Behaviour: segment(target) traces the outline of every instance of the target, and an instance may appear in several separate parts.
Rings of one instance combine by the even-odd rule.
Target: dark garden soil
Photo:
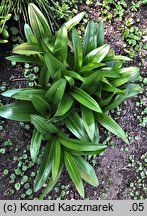
[[[144,92],[134,99],[130,99],[123,103],[121,107],[116,110],[112,115],[115,119],[127,133],[129,138],[129,144],[125,144],[122,140],[117,138],[111,134],[111,135],[102,128],[101,129],[101,140],[107,143],[108,147],[104,154],[91,159],[90,162],[94,167],[99,180],[99,186],[95,188],[85,183],[86,199],[114,199],[118,200],[127,199],[147,199],[147,175],[145,175],[146,170],[147,146],[147,130],[143,120],[146,116],[145,109],[147,105],[146,85],[144,88]],[[29,151],[26,148],[30,143],[32,128],[26,129],[17,122],[1,119],[6,122],[2,124],[3,128],[0,132],[0,148],[3,148],[5,141],[10,140],[13,144],[12,146],[6,147],[6,154],[0,154],[0,199],[22,199],[21,194],[26,192],[26,189],[22,185],[19,191],[14,188],[14,184],[20,181],[21,177],[18,174],[18,180],[14,183],[9,180],[11,180],[10,176],[17,167],[18,163],[22,160],[21,157],[25,152],[29,155]],[[15,87],[20,88],[26,84],[23,79],[22,66],[18,65],[14,67],[4,58],[11,53],[12,48],[8,45],[0,45],[0,86],[2,86],[2,82],[6,82],[6,87],[10,89]],[[65,169],[59,180],[56,187],[51,191],[46,199],[81,199],[77,192]],[[116,19],[110,25],[107,21],[105,26],[106,40],[115,50],[119,54],[125,54],[121,49],[123,42],[120,30],[121,21]],[[100,11],[98,7],[91,8],[84,5],[79,9],[88,11],[90,18],[97,20],[100,15]],[[146,7],[143,7],[140,13],[135,14],[141,19],[140,28],[144,29],[147,24],[147,16]],[[30,178],[30,188],[32,188],[34,177],[31,177],[31,172],[37,170],[37,165],[30,165],[30,168],[23,172]],[[141,68],[141,74],[144,79],[147,75],[146,61]],[[138,55],[131,64],[138,66],[141,58],[141,53]],[[30,199],[37,198],[38,194],[32,195],[28,193],[28,196],[23,198]],[[6,99],[1,96],[1,101],[3,104],[11,102],[7,99]],[[10,172],[7,174],[3,174],[6,168]],[[16,152],[16,146],[20,149]],[[23,163],[25,163],[25,159],[24,157]],[[147,52],[143,50],[142,52]]]

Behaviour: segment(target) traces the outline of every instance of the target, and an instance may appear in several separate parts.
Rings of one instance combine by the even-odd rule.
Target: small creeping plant
[[[64,164],[79,194],[84,198],[84,192],[83,179],[93,186],[98,186],[98,181],[93,167],[81,156],[88,155],[96,155],[101,153],[105,150],[106,146],[99,143],[99,124],[125,141],[128,142],[127,136],[123,130],[107,113],[116,107],[126,99],[136,95],[140,92],[140,87],[132,82],[137,81],[139,74],[139,69],[136,67],[123,67],[124,61],[131,61],[128,57],[116,55],[109,45],[104,44],[104,26],[102,21],[98,24],[91,21],[87,25],[84,36],[82,41],[75,27],[84,16],[84,12],[77,15],[63,25],[54,36],[51,31],[47,21],[39,9],[33,4],[29,4],[29,12],[30,26],[25,23],[24,30],[26,36],[27,42],[17,46],[13,50],[14,55],[6,58],[9,60],[19,62],[25,62],[40,65],[40,74],[38,88],[24,88],[8,90],[1,95],[16,99],[15,103],[10,104],[0,107],[0,116],[9,119],[19,121],[30,121],[34,126],[30,149],[31,158],[35,162],[39,154],[41,146],[42,140],[47,140],[40,167],[34,183],[34,191],[38,191],[47,180],[47,185],[40,198],[44,198],[51,189],[53,188],[60,176],[64,166]]]

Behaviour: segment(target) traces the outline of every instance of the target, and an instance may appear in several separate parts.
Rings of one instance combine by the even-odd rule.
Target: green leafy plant
[[[56,28],[58,27],[58,23],[55,21],[61,19],[68,20],[78,12],[78,8],[77,4],[81,3],[82,1],[83,0],[77,1],[78,0],[67,1],[69,0],[61,1],[57,1],[49,0],[51,1],[45,0],[14,0],[16,1],[10,0],[2,0],[0,6],[0,16],[5,16],[9,13],[13,14],[13,16],[14,20],[19,21],[21,17],[22,17],[27,24],[29,21],[27,9],[28,4],[30,3],[34,3],[43,13],[47,18],[49,22],[51,30],[54,32],[54,28]]]
[[[98,180],[93,168],[82,156],[87,155],[96,155],[101,153],[105,150],[106,146],[99,143],[99,124],[125,141],[128,142],[127,136],[123,130],[108,114],[108,112],[118,106],[126,99],[134,96],[139,93],[141,89],[139,85],[133,83],[138,80],[139,70],[137,67],[123,67],[123,62],[132,60],[130,58],[123,56],[116,55],[109,45],[104,44],[104,25],[102,21],[98,24],[91,21],[88,24],[85,31],[83,42],[81,42],[78,32],[74,26],[78,24],[85,14],[83,12],[77,15],[63,25],[62,25],[54,37],[51,32],[50,28],[45,18],[39,9],[33,4],[29,4],[29,16],[31,27],[26,23],[24,27],[27,42],[15,47],[13,50],[14,55],[6,58],[9,60],[39,65],[40,69],[40,75],[38,84],[38,88],[31,88],[13,89],[2,93],[3,96],[13,98],[17,100],[16,102],[0,107],[0,116],[9,119],[19,121],[30,121],[34,126],[30,149],[31,158],[35,162],[39,154],[41,146],[42,140],[47,141],[39,170],[34,183],[34,191],[38,191],[48,179],[47,185],[40,198],[41,200],[53,188],[60,176],[64,166],[64,164],[80,195],[84,197],[83,179],[93,186],[98,186]]]
[[[7,30],[6,23],[10,18],[11,16],[11,14],[9,14],[5,16],[0,16],[0,37],[2,36],[2,38],[0,38],[0,42],[1,43],[7,43],[8,42],[7,38],[9,37],[9,34]]]
[[[16,20],[18,20],[19,16],[21,15],[25,16],[24,17],[26,21],[27,15],[27,5],[30,3],[35,3],[40,9],[45,10],[45,7],[49,8],[48,7],[48,1],[46,0],[37,0],[39,1],[33,0],[15,0],[15,2],[12,0],[3,0],[1,1],[0,10],[0,14],[5,15],[9,13],[10,12],[14,14]]]
[[[0,16],[7,16],[10,12],[13,16],[13,19],[19,22],[21,17],[23,19],[25,23],[28,23],[29,21],[27,9],[29,3],[33,3],[37,5],[40,10],[45,14],[48,20],[52,31],[54,31],[53,24],[54,23],[55,27],[57,24],[54,18],[54,14],[58,14],[60,13],[56,10],[54,10],[54,1],[42,0],[14,0],[16,1],[10,0],[2,0],[0,6]]]
[[[50,3],[51,1],[51,6],[50,8],[53,13],[52,13],[55,19],[60,20],[62,17],[65,20],[69,20],[71,18],[76,14],[77,14],[78,10],[78,6],[84,1],[80,0],[70,0],[72,1],[67,0],[63,0],[55,1],[51,0]]]
[[[139,28],[138,26],[131,26],[131,25],[129,22],[126,24],[130,25],[131,27],[130,28],[126,26],[123,31],[123,35],[122,33],[123,39],[130,47],[129,49],[124,49],[129,55],[129,56],[133,58],[140,50],[142,46],[141,40],[143,33]]]
[[[127,3],[123,0],[118,0],[120,1],[114,0],[105,0],[100,2],[103,2],[101,3],[97,3],[97,4],[102,6],[102,13],[104,14],[104,18],[111,22],[114,17],[119,17],[120,20],[122,20],[122,18],[124,15],[124,13],[127,7]]]

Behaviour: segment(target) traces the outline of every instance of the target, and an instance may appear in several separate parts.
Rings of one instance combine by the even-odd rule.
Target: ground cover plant
[[[31,121],[35,128],[33,134],[30,149],[32,160],[36,161],[40,148],[42,140],[47,140],[43,158],[39,171],[35,180],[35,191],[39,190],[49,177],[51,177],[47,186],[41,197],[42,198],[50,191],[58,179],[65,164],[71,178],[81,196],[84,197],[84,191],[82,179],[94,186],[98,186],[98,181],[92,166],[81,156],[88,155],[95,155],[101,153],[105,150],[106,146],[99,143],[99,133],[98,129],[100,124],[108,130],[124,140],[128,144],[128,139],[122,128],[107,114],[126,99],[135,96],[141,91],[140,86],[134,83],[139,78],[139,69],[136,67],[124,67],[123,63],[132,59],[120,55],[116,55],[109,45],[104,44],[104,27],[102,21],[98,24],[91,21],[88,23],[82,43],[77,30],[73,27],[83,18],[84,13],[80,13],[75,17],[64,24],[55,35],[52,35],[50,28],[44,16],[34,4],[29,4],[29,15],[31,27],[25,23],[25,34],[28,42],[15,47],[12,53],[19,54],[6,58],[12,61],[21,62],[26,62],[40,65],[39,82],[36,89],[15,89],[6,91],[2,95],[8,97],[12,97],[18,101],[14,103],[0,107],[0,115],[11,120],[26,121]],[[69,137],[66,128],[73,134],[72,138]],[[63,124],[65,128],[61,128]]]

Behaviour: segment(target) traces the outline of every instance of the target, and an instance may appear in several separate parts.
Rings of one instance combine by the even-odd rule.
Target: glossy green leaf
[[[86,77],[85,78],[83,83],[81,87],[84,91],[87,91],[87,93],[92,94],[96,92],[98,88],[99,82],[100,81],[102,81],[103,76],[100,74],[102,73],[100,73],[96,71],[97,72],[94,72],[90,75]]]
[[[12,14],[9,13],[4,16],[6,17],[2,17],[5,19],[3,21],[5,22],[9,20],[11,18]]]
[[[65,149],[69,151],[72,155],[77,156],[95,156],[100,154],[104,152],[106,148],[106,147],[105,145],[105,149],[103,149],[95,151],[79,151],[73,150],[66,148]]]
[[[52,57],[51,57],[50,53],[45,53],[44,56],[44,58],[46,66],[46,70],[44,72],[46,73],[43,75],[45,84],[47,84],[49,80],[50,77],[54,75],[57,69],[54,63],[54,61],[52,61]]]
[[[65,65],[66,65],[67,57],[68,41],[67,29],[66,29],[65,25],[63,25],[58,32],[56,38],[54,46],[54,53],[57,59]]]
[[[83,55],[82,46],[79,35],[78,36],[78,31],[74,28],[73,27],[72,34],[72,40],[74,52],[74,71],[79,71],[80,67],[81,68],[83,60]]]
[[[55,112],[56,112],[57,109],[62,100],[62,96],[63,97],[66,86],[66,81],[67,83],[66,79],[63,78],[57,81],[50,87],[45,96],[46,100],[50,102],[52,102],[52,107]]]
[[[42,134],[36,129],[34,129],[33,134],[31,139],[30,152],[31,158],[33,162],[35,162],[39,153],[40,148],[42,139]]]
[[[119,72],[118,68],[117,70],[115,69],[110,68],[112,67],[104,67],[106,68],[102,68],[100,71],[104,77],[109,78],[120,78],[121,76],[119,73]]]
[[[40,113],[43,114],[47,113],[50,114],[50,110],[51,110],[49,103],[42,97],[38,95],[31,95],[29,96],[31,99],[31,101],[36,110]]]
[[[91,140],[93,140],[95,131],[95,123],[94,116],[92,110],[85,107],[86,106],[81,106],[81,112],[84,125],[88,135]]]
[[[75,83],[74,79],[68,76],[64,76],[65,78],[68,82],[71,88],[72,87],[73,87]]]
[[[44,197],[48,196],[47,195],[53,188],[56,184],[62,172],[64,166],[63,165],[63,161],[62,163],[61,161],[59,170],[58,175],[57,175],[55,180],[53,180],[52,176],[47,184],[46,188],[44,189],[42,193],[39,197],[39,200],[42,200]]]
[[[98,122],[104,127],[108,130],[124,140],[127,144],[128,142],[127,136],[121,127],[110,117],[106,114],[102,113],[104,114],[95,114],[95,117]]]
[[[100,107],[96,101],[90,96],[85,92],[79,88],[75,87],[71,92],[71,95],[81,104],[92,110],[94,110],[96,112],[102,112]]]
[[[85,56],[83,63],[83,65],[87,65],[86,64],[95,62],[100,63],[108,53],[110,48],[110,46],[108,45],[104,45],[100,47],[93,50]]]
[[[119,61],[116,61],[114,66],[113,69],[117,69],[115,70],[122,68],[123,66],[123,62],[118,60]]]
[[[66,76],[68,76],[74,79],[78,80],[82,82],[84,81],[84,78],[79,74],[73,71],[68,71],[70,70],[64,72],[65,77]]]
[[[143,93],[143,88],[141,88],[141,86],[137,84],[130,83],[126,85],[126,91],[125,89],[126,98],[130,98],[135,96],[140,93]]]
[[[105,113],[106,112],[110,110],[112,110],[119,106],[126,98],[126,95],[117,95],[113,101],[113,102],[107,105],[104,109]]]
[[[48,90],[45,95],[46,100],[49,102],[53,102],[55,98],[55,94],[58,87],[59,88],[60,85],[62,85],[62,83],[65,83],[65,79],[63,78],[61,79],[60,79],[52,84],[50,88]]]
[[[53,54],[55,39],[56,38],[43,38],[41,42],[42,47],[44,51],[44,52],[48,53]]]
[[[93,151],[97,152],[96,151],[104,150],[106,147],[105,145],[97,144],[85,141],[82,141],[75,139],[64,137],[60,137],[59,139],[62,145],[66,147],[67,149],[71,149],[77,151],[81,151],[86,152]]]
[[[10,97],[14,98],[18,100],[22,100],[31,101],[31,97],[30,99],[29,95],[33,95],[44,96],[46,92],[46,91],[42,89],[37,89],[25,88],[21,88],[19,89],[14,89],[8,90],[2,93],[1,95],[6,97]]]
[[[51,75],[49,70],[48,69],[44,63],[44,66],[41,68],[39,76],[39,86],[41,86],[43,88],[47,88],[48,87],[48,83],[50,78],[50,74]]]
[[[103,87],[103,90],[110,92],[122,94],[124,94],[124,91],[118,88],[108,85],[103,85],[102,89]]]
[[[28,42],[31,42],[36,43],[37,41],[33,33],[31,28],[30,27],[27,23],[25,23],[24,28],[24,30],[25,36]]]
[[[60,67],[58,70],[57,69],[53,77],[54,81],[56,81],[62,78],[62,72]]]
[[[114,60],[110,61],[101,61],[106,64],[106,66],[111,68],[115,69],[115,68],[119,63],[123,64],[124,62],[125,61],[117,60]]]
[[[81,73],[79,74],[83,74],[83,75],[88,73],[85,72],[89,72],[95,69],[99,68],[103,66],[105,66],[105,64],[103,63],[91,62],[93,63],[89,63],[81,67],[79,72]]]
[[[53,157],[52,172],[52,177],[53,181],[57,178],[60,166],[61,158],[61,152],[62,154],[61,149],[61,145],[58,139],[55,138],[54,142],[53,151]]]
[[[63,78],[62,80],[62,84],[61,82],[60,86],[57,87],[55,93],[53,102],[53,106],[54,110],[56,110],[61,101],[65,91],[67,81],[65,81],[67,80]]]
[[[72,113],[72,108],[68,110],[64,115],[60,116],[56,116],[56,113],[53,117],[52,120],[54,123],[63,121],[69,114],[70,116],[71,111]]]
[[[99,143],[100,138],[99,131],[99,126],[97,122],[95,122],[95,131],[94,136],[92,142],[97,143],[95,144]],[[96,155],[102,153],[100,152],[96,152],[95,156]],[[103,152],[103,151],[102,150],[102,152]]]
[[[74,160],[74,157],[72,155],[65,151],[64,154],[65,165],[70,176],[72,180],[75,185],[76,188],[80,195],[84,198],[84,188],[80,173],[78,168]]]
[[[93,186],[97,187],[99,183],[98,184],[98,180],[94,170],[92,166],[85,160],[82,157],[78,156],[79,157],[75,156],[74,155],[74,159],[78,168],[80,172],[80,174],[82,178],[83,179],[87,182]]]
[[[6,40],[0,39],[0,44],[3,44],[8,42],[8,40]]]
[[[34,186],[34,191],[37,192],[43,185],[49,177],[49,175],[51,171],[53,160],[53,152],[54,138],[51,143],[47,143],[47,144],[44,150],[44,155],[43,153],[41,164],[37,175],[35,179]]]
[[[0,107],[0,115],[1,117],[6,118],[11,120],[20,121],[30,121],[30,115],[34,114],[38,114],[34,107],[33,106],[30,102],[18,102],[14,103],[6,105]]]
[[[41,47],[38,45],[40,44],[27,42],[22,44],[21,44],[15,47],[14,46],[13,53],[23,55],[31,55],[43,53],[43,51]]]
[[[81,140],[88,140],[88,137],[84,127],[83,122],[81,118],[77,112],[76,111],[72,111],[70,114],[64,121],[66,124],[66,125],[71,132],[78,138]]]
[[[114,87],[118,87],[126,83],[130,80],[130,76],[125,76],[127,77],[122,77],[114,80],[112,81],[111,82],[112,86]]]
[[[65,25],[68,31],[78,24],[84,16],[85,14],[85,12],[82,12],[78,14],[71,19],[67,22],[66,21]]]
[[[130,67],[126,68],[121,68],[119,71],[120,74],[123,78],[129,76],[130,77],[129,81],[132,82],[136,81],[139,76],[139,71],[141,70],[137,67]]]
[[[56,58],[54,56],[48,52],[44,55],[46,65],[50,74],[50,75],[54,76],[57,70],[61,69],[61,71],[66,71],[66,69],[64,65]]]
[[[129,82],[133,82],[137,80],[138,80],[139,74],[139,68],[135,67],[130,67],[126,68],[123,68],[115,70],[117,71],[118,74],[119,72],[120,77],[112,81],[111,80],[111,84],[115,87],[117,87],[124,84],[129,81]]]
[[[112,110],[117,107],[125,100],[128,98],[134,97],[138,94],[142,92],[142,88],[139,85],[130,83],[126,85],[126,88],[124,92],[125,92],[125,95],[117,95],[113,101],[111,102],[113,103],[108,103],[108,105],[104,108],[105,112],[111,110]]]
[[[11,55],[13,56],[9,56],[5,58],[10,61],[15,62],[27,63],[38,64],[42,65],[43,62],[41,60],[38,56],[32,56],[18,55]]]
[[[52,38],[52,34],[49,26],[47,21],[42,12],[38,9],[36,5],[32,3],[31,2],[28,6],[28,10],[29,18],[33,32],[39,43],[40,42],[41,44],[41,40],[44,38]]]
[[[62,116],[66,114],[68,112],[72,105],[74,100],[73,101],[73,97],[72,97],[67,93],[65,92],[61,101],[61,102],[58,107],[56,112],[55,116]]]
[[[96,34],[95,29],[95,23],[93,21],[89,21],[86,28],[84,36],[84,40],[83,47],[84,56],[90,52],[97,47],[97,40],[95,39],[98,39],[94,36],[96,36],[95,32]]]
[[[122,61],[131,61],[133,60],[126,56],[117,55],[113,55],[115,56],[106,56],[103,60],[103,62],[109,61],[113,61],[117,60]]]
[[[103,20],[101,20],[98,25],[97,34],[97,47],[99,47],[103,45],[104,43],[104,25]]]
[[[9,33],[5,27],[4,25],[4,29],[2,25],[2,29],[1,27],[0,32],[4,38],[8,38],[9,37]],[[0,24],[1,24],[1,23],[0,22]],[[4,42],[4,41],[3,40],[3,42]]]
[[[102,76],[101,81],[111,87],[112,87],[112,85],[108,80],[107,78],[106,80],[106,78]]]
[[[57,133],[58,131],[56,127],[51,123],[46,121],[47,120],[42,117],[37,115],[31,115],[31,122],[44,137],[44,138],[49,139],[51,139],[51,134]]]

